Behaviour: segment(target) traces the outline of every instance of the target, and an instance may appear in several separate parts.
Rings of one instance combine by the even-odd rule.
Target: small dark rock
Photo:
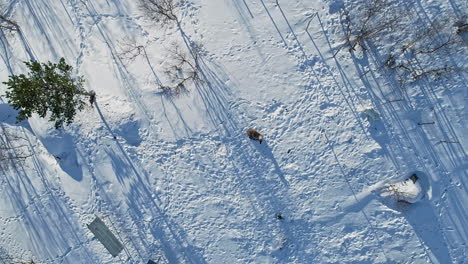
[[[417,183],[415,182],[420,178],[415,174],[413,174],[408,178],[411,179],[413,183]]]

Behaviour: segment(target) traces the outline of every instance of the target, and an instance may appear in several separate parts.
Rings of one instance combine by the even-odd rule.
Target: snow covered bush
[[[418,201],[422,198],[423,194],[422,188],[418,179],[418,175],[414,174],[404,181],[392,184],[385,186],[382,190],[382,196],[387,198],[391,198],[400,203],[406,203],[410,204]]]
[[[27,75],[22,74],[9,76],[8,82],[3,82],[7,87],[6,97],[15,110],[19,110],[17,121],[19,122],[27,119],[31,117],[33,113],[37,113],[42,118],[49,114],[49,121],[54,121],[56,129],[62,127],[64,123],[68,124],[72,123],[76,113],[84,108],[84,97],[91,95],[83,89],[84,80],[81,76],[76,78],[72,78],[72,66],[65,63],[65,59],[61,58],[58,64],[50,63],[40,63],[36,61],[24,62],[29,70]]]

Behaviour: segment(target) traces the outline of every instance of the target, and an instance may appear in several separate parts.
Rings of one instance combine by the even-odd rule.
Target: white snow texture
[[[53,123],[36,115],[16,124],[17,111],[7,101],[5,84],[0,85],[0,146],[9,146],[8,155],[27,154],[24,160],[7,160],[0,163],[0,264],[32,260],[36,263],[156,263],[417,263],[468,263],[468,112],[468,28],[468,0],[399,1],[383,0],[177,0],[174,11],[179,21],[167,21],[166,25],[150,19],[137,0],[1,0],[2,17],[19,24],[20,31],[0,30],[0,80],[7,81],[10,75],[26,73],[24,61],[57,62],[63,56],[76,74],[85,77],[85,90],[97,92],[95,104],[78,113],[71,125],[55,130]],[[98,215],[126,248],[114,259],[86,226]],[[389,203],[388,186],[399,183],[411,204]],[[264,135],[262,144],[248,138],[246,132],[251,127]],[[400,184],[414,173],[418,175],[417,185]],[[177,82],[188,76],[196,76],[176,88]],[[391,16],[398,13],[397,20],[391,22]],[[374,9],[372,3],[385,3]]]

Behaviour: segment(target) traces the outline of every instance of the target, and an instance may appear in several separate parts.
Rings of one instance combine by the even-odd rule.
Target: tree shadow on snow
[[[43,168],[49,164],[44,164],[42,160],[38,158],[38,153],[34,150],[37,148],[31,140],[29,135],[25,133],[20,135],[23,140],[27,141],[32,156],[27,159],[23,162],[10,162],[8,168],[3,168],[4,191],[8,198],[6,204],[11,204],[14,214],[12,223],[15,223],[22,227],[22,232],[28,236],[28,247],[39,260],[45,260],[46,257],[48,262],[53,260],[63,262],[77,257],[82,260],[91,263],[97,261],[87,247],[69,254],[71,248],[80,244],[87,239],[82,235],[78,221],[75,212],[69,208],[68,199],[61,191],[56,182],[50,181],[53,171]],[[8,135],[6,139],[8,142]]]
[[[81,181],[83,176],[81,166],[76,154],[76,150],[73,137],[62,129],[57,129],[48,133],[47,137],[38,137],[49,153],[54,156],[62,170],[65,172],[77,181]],[[0,122],[23,127],[28,130],[33,134],[35,134],[26,120],[19,123],[16,123],[17,110],[13,109],[9,104],[0,104]],[[32,147],[32,142],[29,142]]]
[[[431,195],[432,189],[430,182],[430,178],[424,173],[420,171],[415,171],[414,173],[419,177],[418,181],[419,181],[424,194],[422,200],[410,205],[403,210],[403,214],[412,226],[422,244],[427,255],[433,263],[452,263],[449,250],[444,235],[441,230],[445,229],[444,228],[439,221],[437,212],[429,199]]]
[[[289,185],[286,179],[285,178],[284,173],[282,172],[280,167],[275,158],[271,149],[266,141],[263,141],[261,145],[256,141],[252,141],[252,143],[259,153],[260,153],[266,158],[271,161],[271,162],[274,166],[275,170],[274,171],[278,176],[280,180],[285,186]]]
[[[164,256],[168,259],[169,263],[180,263],[182,259],[186,263],[198,263],[202,264],[206,263],[202,255],[202,250],[193,246],[188,242],[186,233],[180,226],[166,216],[160,206],[161,202],[158,197],[155,196],[153,191],[148,186],[150,181],[146,172],[133,161],[116,137],[112,129],[108,124],[96,101],[95,106],[102,121],[115,142],[115,146],[106,149],[106,153],[110,156],[113,169],[120,183],[126,185],[125,181],[130,181],[130,188],[127,195],[127,204],[129,209],[126,213],[130,216],[134,224],[137,225],[137,232],[140,233],[137,237],[141,238],[138,242],[143,243],[145,249],[158,247],[164,252]],[[147,231],[150,231],[154,240],[159,242],[159,245],[147,245],[146,238],[148,235]],[[151,256],[143,256],[139,246],[132,240],[135,249],[143,260],[144,259]],[[144,221],[148,215],[154,218],[149,222]],[[109,203],[112,204],[111,198],[107,197]],[[115,211],[111,213],[117,216]]]
[[[56,129],[47,134],[47,137],[41,138],[41,142],[50,154],[54,156],[62,170],[70,176],[77,181],[81,181],[83,178],[83,173],[81,165],[81,161],[78,159],[77,150],[74,137],[66,132],[62,129]]]
[[[4,123],[15,126],[22,126],[26,128],[30,131],[32,132],[28,122],[24,121],[17,123],[16,118],[18,114],[18,111],[14,109],[11,105],[7,103],[3,103],[4,100],[0,98],[0,123]]]

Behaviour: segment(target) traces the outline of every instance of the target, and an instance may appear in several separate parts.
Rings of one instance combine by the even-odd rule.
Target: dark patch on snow
[[[445,263],[452,263],[450,257],[446,241],[442,232],[438,218],[438,214],[437,210],[430,201],[428,194],[431,190],[430,178],[424,172],[416,171],[410,174],[414,174],[418,177],[418,181],[420,184],[424,195],[422,200],[409,206],[402,212],[412,226],[418,237],[428,248],[428,249],[436,259],[432,262]]]
[[[343,7],[344,9],[344,4],[342,0],[338,0],[336,1],[332,1],[329,6],[329,14],[333,14],[338,13]]]
[[[54,130],[45,138],[41,138],[41,141],[49,153],[54,156],[57,161],[64,172],[65,172],[77,181],[82,181],[83,175],[82,168],[78,160],[77,150],[75,147],[74,139],[71,135],[66,133],[62,130]]]
[[[276,219],[281,220],[283,220],[284,219],[281,213],[277,213],[276,215]]]
[[[289,184],[284,175],[276,159],[273,154],[272,149],[268,146],[268,142],[263,141],[263,144],[254,144],[254,145],[257,149],[263,156],[271,161],[274,166],[275,170],[275,172],[278,176],[281,182],[286,186],[290,185]]]
[[[130,145],[134,146],[138,146],[142,142],[142,138],[140,137],[139,130],[140,126],[139,121],[133,120],[130,121],[119,126],[115,132],[117,134],[124,139]]]
[[[18,113],[18,111],[13,108],[10,104],[0,104],[0,122],[5,123],[12,125],[17,125],[16,120]],[[19,123],[17,124],[23,124],[27,123],[27,121],[23,121]]]

